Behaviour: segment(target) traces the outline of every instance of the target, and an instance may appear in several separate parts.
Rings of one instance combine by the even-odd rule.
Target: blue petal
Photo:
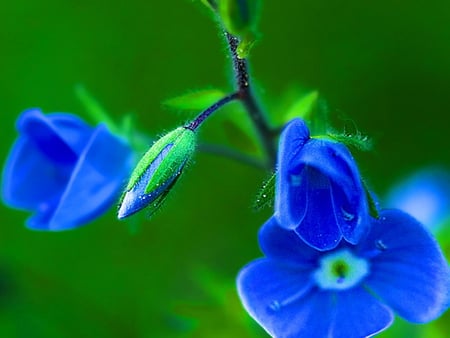
[[[328,178],[313,168],[305,167],[301,174],[304,178],[303,188],[306,192],[307,197],[306,202],[307,211],[302,221],[295,229],[296,232],[307,244],[320,251],[333,249],[338,245],[342,237],[342,235],[337,223],[334,207],[331,186]]]
[[[391,310],[361,287],[357,287],[346,291],[335,292],[334,297],[335,314],[329,336],[335,338],[352,338],[369,337],[385,329],[392,324],[393,318],[393,314]]]
[[[272,217],[262,226],[259,232],[259,243],[262,251],[267,257],[293,263],[299,266],[312,268],[316,267],[318,258],[320,253],[304,243],[294,231],[284,229],[280,227],[274,217]]]
[[[17,128],[22,134],[27,136],[30,141],[34,142],[37,148],[50,159],[55,162],[65,164],[73,164],[77,161],[77,156],[81,153],[92,134],[93,128],[89,126],[76,116],[69,114],[57,113],[45,115],[40,112],[40,110],[35,109],[26,111],[20,116],[17,122]]]
[[[333,200],[333,204],[336,221],[342,234],[346,241],[352,244],[356,244],[366,235],[370,228],[370,221],[368,211],[368,205],[365,191],[361,188],[358,194],[354,195],[350,200],[345,194],[345,190],[349,187],[340,187],[337,183],[331,183]],[[359,187],[352,185],[353,192],[358,191]]]
[[[383,210],[380,215],[380,219],[373,222],[371,232],[359,249],[361,255],[374,256],[371,261],[371,273],[366,282],[367,286],[381,298],[402,317],[409,321],[421,323],[435,319],[448,308],[450,289],[450,273],[448,265],[437,243],[423,226],[409,215],[397,210]]]
[[[292,159],[302,150],[304,145],[309,139],[309,131],[303,121],[299,119],[293,119],[286,127],[281,135],[280,139],[277,164],[278,168],[276,187],[277,191],[275,197],[275,214],[283,227],[293,229],[300,223],[304,216],[306,209],[306,205],[304,202],[305,197],[300,190],[298,194],[291,192],[290,172]],[[293,209],[293,205],[298,206]],[[289,199],[289,203],[285,202]]]
[[[328,337],[329,326],[332,318],[333,307],[331,293],[325,292],[315,292],[311,285],[310,270],[303,270],[293,266],[280,264],[277,260],[261,259],[252,262],[241,270],[237,278],[238,293],[246,310],[270,335],[280,338],[309,337]]]
[[[51,215],[42,213],[28,221],[28,226],[35,229],[56,230],[65,230],[81,225],[99,216],[112,205],[125,180],[131,169],[131,150],[103,126],[99,126],[90,139],[88,144],[79,158],[70,180],[56,209]]]
[[[54,164],[49,158],[37,149],[35,143],[24,137],[20,137],[13,146],[3,171],[2,184],[2,197],[5,203],[13,207],[24,209],[49,209],[60,197],[66,185],[69,180],[73,165]]]
[[[292,165],[291,172],[294,173],[304,167],[310,167],[315,169],[328,179],[332,188],[332,202],[336,219],[335,223],[340,229],[344,238],[352,244],[356,244],[367,231],[368,227],[367,212],[367,203],[365,191],[362,184],[357,166],[351,154],[345,146],[341,144],[329,141],[313,139],[306,144],[301,152]]]

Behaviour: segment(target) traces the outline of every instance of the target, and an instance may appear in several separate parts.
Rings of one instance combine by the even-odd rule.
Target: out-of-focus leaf
[[[214,11],[216,10],[217,6],[217,2],[214,0],[200,0],[206,7]]]
[[[223,124],[224,131],[230,143],[231,144],[236,147],[242,151],[245,151],[251,153],[256,153],[258,150],[258,146],[250,136],[241,128],[239,124],[232,120],[224,120],[222,126]]]
[[[97,123],[102,123],[106,124],[110,131],[115,134],[121,134],[119,129],[106,111],[100,104],[87,90],[83,85],[79,84],[75,86],[75,93],[78,98],[83,105],[87,112],[93,122]]]
[[[299,117],[303,119],[308,122],[311,118],[313,112],[317,105],[319,95],[318,91],[312,91],[300,97],[295,101],[293,102],[291,106],[287,111],[285,115],[285,123],[295,118]]]
[[[206,89],[204,90],[200,90],[189,92],[179,96],[172,98],[163,101],[163,105],[173,109],[179,110],[198,111],[204,110],[228,94],[223,91],[218,89]]]

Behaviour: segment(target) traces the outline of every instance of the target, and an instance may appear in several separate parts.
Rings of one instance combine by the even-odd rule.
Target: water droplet
[[[381,240],[377,240],[375,243],[377,249],[381,251],[383,251],[387,250],[387,247],[385,243]]]
[[[341,212],[342,210],[344,220],[348,222],[352,221],[355,217],[355,215],[351,213],[348,212],[342,208],[341,207]]]
[[[274,302],[273,300],[269,306],[269,309],[275,312],[279,311],[281,309],[281,305],[278,301],[274,300]]]
[[[300,175],[292,175],[294,174],[290,175],[290,182],[292,185],[292,186],[296,187],[301,185],[302,181],[302,176]]]

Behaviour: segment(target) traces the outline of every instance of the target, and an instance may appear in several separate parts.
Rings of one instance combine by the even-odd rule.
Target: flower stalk
[[[276,159],[276,152],[275,137],[277,134],[270,126],[264,114],[251,89],[248,68],[248,63],[246,58],[240,58],[237,51],[239,43],[239,38],[225,31],[225,36],[228,44],[230,53],[232,60],[235,79],[240,101],[242,102],[248,113],[258,133],[261,143],[264,148],[267,158],[267,166],[270,168],[274,168]]]

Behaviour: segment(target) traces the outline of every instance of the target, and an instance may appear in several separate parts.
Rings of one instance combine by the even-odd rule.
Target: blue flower
[[[268,333],[279,338],[308,337],[358,338],[370,336],[385,329],[392,323],[394,312],[408,321],[422,323],[435,319],[447,309],[449,301],[450,277],[449,268],[438,245],[424,227],[410,216],[398,210],[382,210],[379,219],[371,219],[371,231],[356,246],[343,242],[335,250],[320,252],[306,245],[293,231],[281,228],[273,216],[261,229],[259,235],[260,246],[266,257],[252,262],[242,269],[238,277],[238,291],[245,309]]]
[[[429,167],[416,172],[395,185],[389,192],[386,199],[388,205],[402,210],[410,214],[432,231],[437,231],[446,221],[450,220],[450,174],[447,170],[437,167]]]
[[[335,248],[343,238],[353,244],[357,244],[360,239],[367,231],[368,208],[366,194],[360,178],[359,172],[354,160],[347,148],[342,144],[327,140],[310,138],[309,131],[303,121],[299,119],[293,119],[285,128],[280,139],[278,157],[278,166],[275,197],[275,217],[283,228],[292,229],[310,246],[319,250],[329,250]]]
[[[12,207],[27,210],[34,214],[25,222],[29,228],[39,230],[66,230],[82,225],[98,217],[112,205],[131,170],[132,162],[132,152],[129,146],[120,139],[110,133],[103,124],[93,128],[74,115],[63,113],[56,113],[45,115],[38,109],[26,110],[18,119],[17,126],[20,135],[11,151],[3,172],[2,197],[5,203]]]

